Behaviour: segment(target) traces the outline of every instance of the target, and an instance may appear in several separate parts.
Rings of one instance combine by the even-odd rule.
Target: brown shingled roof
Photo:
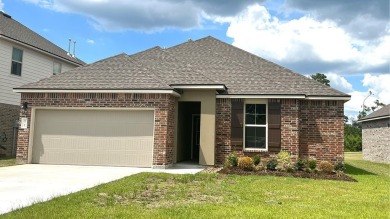
[[[0,37],[2,36],[8,38],[35,48],[51,54],[58,57],[66,60],[77,65],[84,65],[85,63],[81,60],[77,58],[74,58],[68,55],[66,51],[49,41],[12,18],[12,17],[0,11]]]
[[[390,118],[390,104],[387,105],[378,110],[373,112],[370,114],[359,120],[359,122],[362,122],[374,120],[388,118]]]
[[[350,96],[297,73],[238,48],[209,36],[195,41],[190,41],[165,49],[155,47],[145,51],[128,56],[124,54],[116,56],[48,78],[35,83],[24,85],[19,89],[129,89],[174,89],[169,85],[225,85],[228,89],[220,94],[239,95],[299,95],[333,97],[348,97]]]

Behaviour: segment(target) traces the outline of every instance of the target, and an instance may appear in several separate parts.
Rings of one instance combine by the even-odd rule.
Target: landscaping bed
[[[261,170],[255,171],[257,170],[249,171],[243,170],[238,167],[226,167],[218,171],[218,173],[223,174],[249,175],[270,176],[288,177],[303,178],[319,179],[326,180],[338,180],[343,181],[358,182],[355,179],[343,173],[342,174],[330,173],[319,172],[317,173],[310,173],[302,171],[291,172],[269,171],[265,170]]]

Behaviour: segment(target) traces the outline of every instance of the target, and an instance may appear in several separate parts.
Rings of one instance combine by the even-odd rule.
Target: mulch
[[[326,173],[322,172],[314,173],[310,173],[303,171],[289,172],[271,171],[267,170],[255,171],[246,171],[241,169],[237,167],[230,167],[228,168],[224,168],[218,171],[218,173],[223,174],[247,175],[271,176],[284,177],[306,178],[324,180],[335,180],[342,181],[357,182],[357,180],[345,174],[338,175],[335,173]]]

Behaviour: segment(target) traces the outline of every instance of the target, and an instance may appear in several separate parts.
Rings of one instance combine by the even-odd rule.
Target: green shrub
[[[287,168],[287,172],[291,173],[296,171],[296,168],[292,167],[288,167],[290,168]]]
[[[334,171],[337,171],[335,172],[339,171],[344,172],[345,170],[345,166],[343,162],[337,162],[334,167]]]
[[[293,165],[291,161],[291,157],[289,153],[286,151],[280,151],[277,155],[276,160],[277,158],[277,165],[276,169],[280,171],[287,171],[289,168],[293,168]]]
[[[268,170],[275,171],[278,164],[278,161],[274,158],[270,158],[272,159],[268,160],[266,165],[267,169]]]
[[[238,165],[238,157],[236,153],[230,153],[227,157],[225,162],[225,166],[228,167],[234,167]]]
[[[303,160],[299,159],[298,160],[295,165],[296,169],[299,171],[303,171],[305,167],[305,162]]]
[[[312,170],[314,170],[317,166],[317,161],[314,159],[312,159],[308,161],[308,167]]]
[[[238,167],[244,170],[250,171],[253,170],[254,166],[254,163],[252,158],[248,157],[240,157],[238,160]]]
[[[313,170],[309,168],[306,168],[303,170],[307,173],[311,173],[312,171]]]
[[[253,158],[253,162],[256,167],[261,161],[260,155],[255,155]]]
[[[321,170],[321,171],[326,173],[330,173],[332,172],[334,167],[333,167],[332,163],[331,163],[327,161],[321,161],[319,165],[318,166],[319,170]]]
[[[255,170],[258,171],[262,171],[266,170],[266,166],[265,166],[261,163],[259,163],[259,164],[255,166]]]

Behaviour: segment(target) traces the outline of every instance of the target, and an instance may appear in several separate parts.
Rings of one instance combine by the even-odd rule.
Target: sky
[[[351,100],[345,103],[345,116],[356,117],[370,91],[374,94],[366,99],[365,105],[372,106],[375,100],[390,105],[390,33],[389,14],[390,8],[388,0],[357,0],[351,1],[329,0],[318,1],[306,0],[144,0],[0,0],[0,9],[21,23],[66,50],[68,46],[68,38],[76,42],[76,56],[88,64],[123,52],[129,54],[137,53],[155,46],[168,47],[182,43],[190,39],[195,40],[209,35],[307,76],[316,73],[326,74],[332,87],[351,95]]]

